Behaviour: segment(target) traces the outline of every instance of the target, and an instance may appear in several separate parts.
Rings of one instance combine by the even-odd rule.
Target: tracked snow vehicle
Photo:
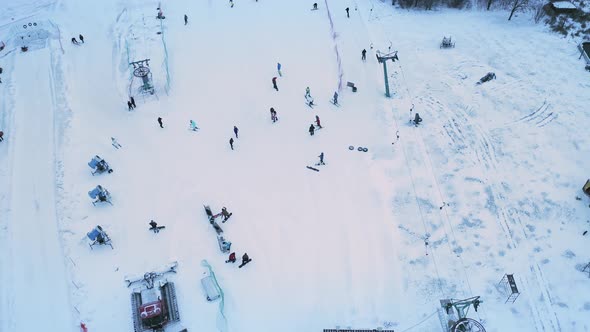
[[[136,332],[152,331],[155,332],[164,332],[164,327],[169,323],[176,322],[180,320],[174,283],[166,280],[162,281],[156,281],[156,279],[169,272],[176,273],[176,262],[166,270],[161,272],[149,272],[144,274],[143,278],[135,278],[135,280],[126,277],[129,286],[135,282],[141,281],[141,287],[135,288],[131,294],[132,314],[134,330]]]

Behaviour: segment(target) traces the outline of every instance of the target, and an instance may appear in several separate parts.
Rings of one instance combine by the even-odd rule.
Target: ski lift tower
[[[467,299],[462,300],[446,299],[440,300],[441,306],[443,310],[438,312],[444,332],[485,332],[483,325],[476,320],[466,317],[470,306],[473,306],[476,312],[477,312],[479,306],[482,302],[479,296],[475,296]]]
[[[149,63],[150,59],[145,59],[137,61],[129,63],[134,67],[133,73],[134,77],[138,77],[142,80],[142,84],[140,88],[142,93],[147,93],[154,94],[154,87],[152,83],[152,75],[149,67]]]
[[[387,60],[392,60],[392,62],[396,62],[394,61],[399,59],[397,55],[397,51],[395,51],[387,53],[383,53],[378,50],[376,53],[376,55],[378,62],[383,64],[384,77],[385,83],[386,97],[391,97],[390,95],[388,79],[386,63]]]

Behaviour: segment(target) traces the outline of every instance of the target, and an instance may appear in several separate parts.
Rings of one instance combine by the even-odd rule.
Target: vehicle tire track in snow
[[[505,188],[500,186],[501,178],[498,172],[500,168],[494,141],[487,132],[471,120],[464,109],[457,107],[451,113],[453,118],[449,119],[445,129],[452,141],[459,141],[464,146],[472,148],[476,157],[473,161],[483,166],[483,173],[487,175],[488,190],[494,198],[497,209],[498,221],[506,237],[511,249],[517,249],[521,243],[525,248],[524,254],[532,252],[528,240],[528,235],[524,225],[520,219],[518,211],[508,200]],[[542,331],[561,331],[556,313],[550,306],[550,301],[544,301],[540,309],[532,295],[529,299],[532,312],[537,324]],[[524,275],[525,289],[540,294],[542,299],[551,299],[550,292],[534,257],[527,258],[522,261],[532,261],[536,263],[530,265],[529,271],[532,275]],[[535,117],[543,106],[525,118]],[[520,251],[512,250],[513,255],[518,255]]]

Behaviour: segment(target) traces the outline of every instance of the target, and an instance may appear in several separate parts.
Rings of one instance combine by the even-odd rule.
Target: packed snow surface
[[[0,39],[7,45],[0,53],[0,129],[5,133],[0,148],[0,331],[79,331],[81,322],[91,331],[133,331],[130,292],[124,280],[178,261],[178,272],[161,278],[175,283],[181,320],[166,327],[166,331],[321,331],[325,328],[384,329],[399,331],[442,331],[445,318],[439,300],[480,297],[481,305],[467,314],[490,331],[590,331],[590,286],[587,249],[590,199],[580,190],[588,177],[590,79],[573,41],[559,38],[523,14],[508,22],[506,12],[403,10],[377,0],[321,1],[316,12],[303,1],[219,1],[15,0],[5,3],[0,14]],[[228,264],[202,206],[206,205],[218,214],[224,206],[234,215],[225,223],[217,220],[239,261]],[[140,92],[141,82],[129,62],[148,59],[154,94]],[[222,291],[224,300],[207,302],[200,279],[210,273],[209,264]],[[101,224],[114,246],[90,246],[86,233]],[[110,191],[113,204],[93,204],[86,193],[99,184]],[[382,56],[397,51],[399,60],[386,62],[391,99],[385,97],[383,66],[375,60],[378,50]],[[96,154],[107,160],[115,172],[92,175],[87,163]],[[500,279],[513,273],[520,295],[512,304]],[[307,131],[318,115],[323,128],[310,135]],[[156,234],[148,230],[151,219],[166,227]],[[304,103],[306,86],[316,104],[312,109]],[[440,48],[443,37],[452,37],[455,48]],[[239,269],[242,255],[247,252],[253,261]],[[133,95],[138,108],[128,111],[126,101]],[[497,79],[475,84],[490,71]],[[418,112],[423,120],[417,127],[410,121]],[[278,122],[271,122],[270,106],[277,110]],[[85,37],[83,45],[70,43],[81,34]],[[329,102],[338,91],[340,108]],[[112,136],[123,146],[119,150],[110,144]],[[155,19],[159,4],[166,19]],[[316,166],[323,151],[326,165]],[[367,61],[361,61],[361,50],[367,49]],[[272,87],[271,78],[277,77],[278,91]],[[192,119],[200,129],[188,130]]]

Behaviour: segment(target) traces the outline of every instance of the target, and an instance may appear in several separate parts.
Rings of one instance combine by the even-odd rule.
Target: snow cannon
[[[97,155],[95,156],[94,156],[90,162],[88,162],[89,167],[93,169],[92,174],[93,176],[97,173],[102,173],[106,171],[107,172],[112,174],[113,170],[106,161]]]
[[[91,242],[89,245],[92,250],[94,245],[108,245],[113,249],[114,249],[111,243],[111,240],[107,233],[104,231],[100,225],[97,225],[94,229],[87,233],[87,237]]]
[[[109,191],[100,185],[97,185],[94,189],[88,192],[89,197],[95,200],[91,203],[93,203],[93,205],[97,205],[95,204],[101,202],[106,202],[112,205],[111,198]]]

